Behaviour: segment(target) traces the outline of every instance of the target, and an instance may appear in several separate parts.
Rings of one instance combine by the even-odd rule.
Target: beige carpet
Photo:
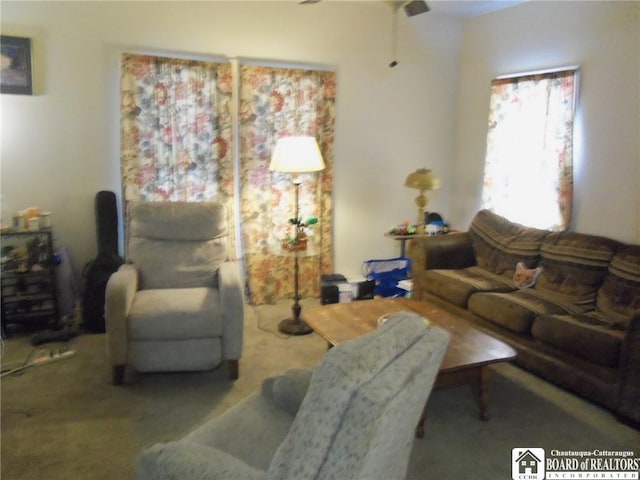
[[[77,353],[71,358],[29,369],[18,375],[8,375],[1,379],[1,479],[6,480],[133,479],[136,475],[136,463],[140,450],[151,444],[180,437],[259,389],[262,379],[292,367],[313,367],[326,350],[326,343],[314,334],[298,337],[288,337],[277,332],[277,323],[289,314],[291,300],[272,306],[248,307],[245,322],[245,341],[239,381],[228,381],[225,368],[206,373],[137,375],[121,388],[112,386],[106,351],[106,339],[104,334],[85,334],[72,339],[68,346]],[[508,364],[493,370],[490,382],[492,419],[486,423],[478,420],[478,410],[469,388],[459,387],[435,392],[431,395],[425,439],[416,440],[408,479],[511,479],[511,448],[532,447],[568,449],[632,449],[640,457],[640,433],[615,421],[611,414],[552,386]],[[14,336],[5,341],[2,370],[22,362],[34,351],[27,336]],[[318,300],[302,301],[303,310],[318,305]],[[34,348],[59,349],[62,344],[46,344]]]

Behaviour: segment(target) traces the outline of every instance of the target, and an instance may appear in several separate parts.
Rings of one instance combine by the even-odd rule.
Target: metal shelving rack
[[[57,325],[59,320],[56,287],[55,268],[52,233],[50,229],[37,231],[16,231],[4,232],[0,234],[0,250],[2,325],[3,332],[8,324],[17,323],[47,323]]]

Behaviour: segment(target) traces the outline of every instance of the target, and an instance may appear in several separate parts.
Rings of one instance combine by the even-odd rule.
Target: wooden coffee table
[[[481,419],[488,420],[490,416],[488,408],[489,400],[487,385],[488,366],[493,363],[513,360],[517,354],[515,350],[505,343],[479,330],[463,319],[428,302],[401,298],[384,298],[326,305],[311,309],[303,314],[304,321],[318,334],[327,341],[330,347],[340,344],[376,329],[378,320],[381,316],[401,311],[411,311],[429,319],[432,324],[442,328],[450,334],[450,342],[446,351],[433,388],[469,383],[477,388]],[[422,439],[426,414],[426,406],[416,428],[416,436]]]

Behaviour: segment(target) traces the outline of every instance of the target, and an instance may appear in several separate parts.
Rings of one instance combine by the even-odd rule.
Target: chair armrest
[[[222,355],[224,360],[238,360],[241,356],[243,340],[244,308],[244,294],[241,277],[239,262],[235,261],[223,262],[218,271],[218,281],[222,315],[223,317],[223,336]]]
[[[640,311],[636,311],[629,324],[623,342],[620,363],[620,385],[618,406],[617,410],[620,415],[638,425],[640,425],[640,410],[638,407],[640,404]]]
[[[125,264],[112,274],[107,283],[105,294],[105,317],[110,359],[112,365],[125,365],[127,356],[127,319],[128,313],[138,288],[138,273],[134,266],[129,264]]]
[[[476,264],[475,257],[472,247],[470,236],[468,232],[456,233],[409,239],[408,254],[412,261],[412,270],[420,271],[431,269],[458,269],[470,267]]]
[[[265,379],[262,385],[262,395],[283,410],[295,417],[302,402],[306,395],[311,379],[313,371],[309,369],[292,369],[287,371],[282,375]]]
[[[468,232],[462,232],[410,239],[408,247],[408,255],[411,260],[412,269],[411,274],[414,283],[412,296],[419,300],[423,299],[424,286],[426,281],[427,271],[431,269],[459,269],[469,267],[476,264],[470,236]]]
[[[148,480],[193,479],[223,480],[262,480],[266,479],[266,473],[250,466],[239,459],[220,450],[196,443],[181,441],[177,441],[161,444],[156,444],[145,451],[139,459],[139,480]],[[250,432],[246,433],[250,436]]]

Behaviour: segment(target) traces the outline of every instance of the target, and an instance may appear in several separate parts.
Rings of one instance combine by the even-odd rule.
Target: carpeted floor
[[[300,337],[288,337],[277,332],[277,323],[289,314],[291,301],[283,301],[275,306],[247,307],[244,351],[240,366],[240,380],[228,381],[226,368],[204,373],[139,375],[129,379],[124,387],[112,387],[104,334],[83,334],[71,340],[67,346],[76,352],[71,358],[25,370],[22,374],[4,376],[1,381],[1,479],[6,480],[133,479],[136,475],[136,463],[140,450],[153,443],[178,438],[258,390],[262,379],[291,367],[313,367],[326,350],[326,343],[314,334]],[[493,368],[489,385],[492,419],[486,422],[479,420],[477,407],[470,389],[464,386],[433,392],[430,398],[425,438],[416,440],[409,470],[408,479],[511,479],[511,449],[527,447],[564,450],[630,450],[640,457],[640,433],[618,422],[610,413],[557,388],[511,365]],[[1,369],[22,363],[33,351],[28,336],[12,336],[5,343]],[[302,301],[303,310],[318,305],[317,299]],[[34,348],[59,349],[62,344],[46,344]]]

